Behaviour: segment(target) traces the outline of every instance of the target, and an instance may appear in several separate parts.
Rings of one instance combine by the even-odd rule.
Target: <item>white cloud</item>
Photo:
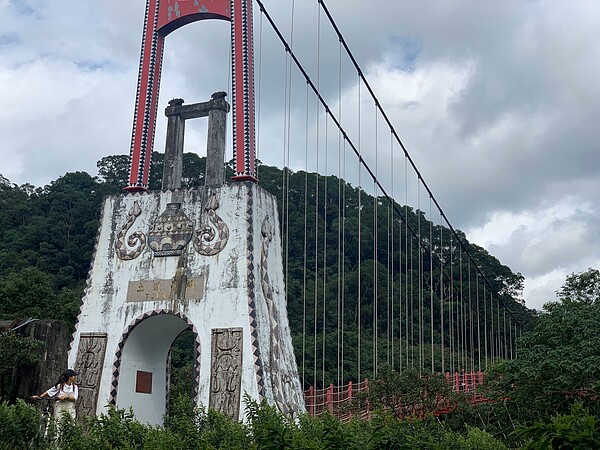
[[[600,166],[596,163],[600,130],[596,122],[600,114],[600,39],[600,3],[581,0],[566,2],[528,1],[476,2],[461,0],[446,2],[427,0],[420,2],[328,0],[328,6],[416,164],[452,223],[514,270],[526,275],[525,298],[530,306],[539,307],[561,285],[566,274],[599,265],[600,235],[597,225],[600,212]],[[95,164],[102,156],[128,153],[145,1],[0,0],[0,136],[0,172],[14,182],[44,185],[67,171],[82,170],[95,174]],[[300,170],[305,167],[306,85],[295,72],[290,113],[286,112],[285,54],[256,7],[257,82],[260,87],[260,160],[281,166],[285,162]],[[164,146],[165,120],[161,112],[169,99],[182,96],[188,103],[207,100],[215,90],[229,90],[229,24],[214,21],[183,28],[167,38],[155,148]],[[339,45],[321,13],[321,27],[317,26],[318,2],[285,2],[270,0],[264,3],[286,37],[290,38],[291,7],[295,4],[293,48],[335,112],[340,97],[344,108],[343,124],[353,139],[357,140],[357,116],[350,108],[358,103],[356,74],[344,59],[342,85],[338,86]],[[382,150],[391,144],[382,127],[378,130],[378,163],[375,167],[374,141],[373,105],[362,90],[361,151],[387,186],[391,186],[390,160]],[[206,123],[193,121],[188,127],[186,148],[203,152]],[[328,171],[337,171],[338,137],[328,129]],[[356,167],[348,156],[347,179],[357,182]],[[403,200],[401,177],[395,177],[393,191]],[[317,159],[310,146],[308,169],[316,167]],[[321,170],[325,167],[323,140],[318,162]],[[414,186],[409,186],[408,199],[415,200]],[[289,161],[281,154],[286,147],[289,140]],[[310,126],[314,132],[317,122],[313,111]]]
[[[555,298],[554,293],[562,284],[568,274],[582,271],[599,263],[597,256],[600,246],[594,234],[599,212],[591,203],[585,202],[581,203],[578,198],[567,196],[554,203],[540,205],[538,209],[518,212],[500,211],[492,213],[481,226],[467,230],[467,235],[470,240],[484,247],[515,271],[520,271],[526,278],[524,295],[528,306],[540,309],[542,304]]]

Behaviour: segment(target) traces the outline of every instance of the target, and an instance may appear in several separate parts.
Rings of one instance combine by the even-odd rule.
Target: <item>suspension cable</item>
[[[386,198],[394,205],[394,209],[407,228],[410,232],[416,238],[417,234],[407,222],[407,214],[404,218],[398,210],[386,190],[376,178],[374,173],[366,163],[361,153],[351,140],[342,126],[340,122],[333,113],[306,71],[299,61],[294,53],[285,40],[280,31],[266,10],[261,0],[256,0],[268,21],[284,46],[285,51],[289,53],[297,67],[304,77],[307,83],[313,91],[325,110],[342,134],[345,141],[349,144],[356,156],[359,163],[359,169],[364,168],[368,173],[376,182],[379,189]],[[406,172],[406,161],[409,161],[418,179],[426,189],[439,211],[451,232],[457,238],[462,250],[463,246],[462,241],[452,226],[448,221],[433,195],[422,178],[420,173],[416,169],[410,157],[399,140],[392,127],[390,130],[405,152],[405,174]],[[382,109],[377,100],[376,105],[382,115],[390,127],[389,120]],[[487,279],[478,266],[475,266],[492,291],[493,290]],[[359,67],[358,69],[359,80],[368,85]],[[425,246],[423,242],[418,242],[418,246],[426,250]],[[439,262],[435,261],[436,267],[439,267]],[[469,256],[469,257],[474,264],[474,260]],[[511,311],[508,312],[514,317]],[[344,42],[341,43],[346,47]]]
[[[362,166],[360,163],[362,156],[359,156],[358,173],[358,274],[357,307],[358,340],[358,346],[357,351],[358,355],[357,374],[357,380],[361,381],[361,334],[362,330],[361,327],[362,323],[361,316],[362,294],[361,284],[362,280],[361,263],[362,225],[362,200],[361,196],[362,190]],[[358,81],[358,135],[358,154],[360,155],[361,139],[361,81],[359,76]]]
[[[380,103],[371,86],[368,82],[356,60],[353,54],[349,48],[340,30],[326,5],[324,0],[317,0],[322,7],[331,25],[338,37],[351,61],[355,67],[358,73],[369,93],[375,102],[381,114],[404,153],[410,164],[430,196],[443,217],[445,222],[458,241],[458,242],[487,283],[491,285],[477,264],[460,238],[458,234],[447,218],[440,205],[420,173],[396,131],[391,121],[381,106]],[[508,309],[507,304],[500,298],[497,299]],[[508,310],[512,317],[518,322],[517,318]],[[263,8],[261,0],[257,0],[262,9]]]
[[[374,236],[373,251],[373,306],[374,310],[373,319],[373,372],[374,376],[377,376],[378,361],[378,262],[377,254],[378,256],[378,196],[377,185],[374,181],[374,200],[373,223],[373,232]],[[375,108],[375,141],[374,145],[375,149],[375,177],[378,178],[378,160],[377,111]]]
[[[324,106],[326,114],[329,115],[340,131],[345,143],[348,143],[358,158],[359,166],[359,178],[363,167],[364,167],[374,180],[376,188],[385,196],[393,207],[395,212],[399,212],[392,198],[387,194],[385,190],[381,185],[376,176],[367,165],[362,156],[360,151],[356,148],[349,138],[347,134],[333,114],[319,92],[308,76],[306,72],[300,64],[289,45],[288,45],[266,11],[261,1],[257,0],[263,13],[270,23],[284,45],[286,52],[288,52],[296,65],[304,76],[308,85],[315,93],[318,100]],[[473,259],[464,245],[462,241],[447,219],[444,213],[441,209],[438,203],[421,176],[396,133],[375,96],[375,105],[386,121],[389,127],[392,138],[398,142],[405,154],[405,173],[407,162],[410,163],[417,176],[418,182],[422,182],[430,196],[430,200],[434,203],[451,232],[457,239],[460,246],[460,251],[464,250],[473,264]],[[408,217],[408,208],[407,214],[403,217],[399,214],[400,219],[404,222],[406,234],[405,245],[408,245],[408,231],[410,230],[413,236],[420,236],[420,231],[417,235],[406,220]],[[359,96],[360,98],[361,80],[363,82],[373,97],[373,93],[360,68],[358,68],[359,84]],[[344,47],[348,53],[349,50],[334,23],[333,25],[340,38],[340,45]],[[479,267],[475,265],[477,270],[483,279],[485,284],[489,283]],[[416,247],[421,247],[424,251],[428,251],[423,242],[419,239]],[[323,7],[328,17],[332,20],[322,0],[318,1]],[[411,245],[411,264],[406,266],[407,273],[409,267],[413,267],[412,260],[413,245]],[[501,298],[496,299],[500,305],[500,301],[506,310],[506,303]],[[360,199],[362,188],[362,181],[359,180],[359,199]],[[353,63],[357,66],[356,62],[350,52],[349,54]],[[509,308],[508,312],[511,317],[515,318],[513,314]],[[409,320],[412,328],[414,325],[414,320]],[[450,280],[453,285],[454,277],[450,275]],[[493,291],[490,284],[490,292],[493,297]],[[422,282],[419,282],[420,289],[422,292]],[[437,266],[441,268],[437,261],[433,261]],[[441,270],[442,276],[446,276],[443,270]],[[359,300],[363,293],[359,291]],[[358,320],[360,325],[361,318],[359,314]],[[521,324],[515,319],[515,323],[519,325]],[[407,348],[409,337],[407,332]],[[359,284],[362,281],[359,275]],[[473,310],[473,304],[469,305]],[[411,270],[411,280],[413,275]],[[407,315],[407,325],[409,318]],[[413,332],[411,337],[415,337]],[[360,216],[360,207],[359,209],[359,218]],[[360,231],[359,233],[359,242],[360,240]],[[360,268],[360,260],[359,262],[359,270]],[[421,250],[418,254],[421,255]],[[422,301],[422,296],[419,300]],[[411,283],[411,290],[413,287]],[[410,312],[412,316],[413,311]],[[361,351],[359,345],[359,352]],[[422,329],[419,331],[422,333]],[[414,352],[414,348],[411,350]],[[359,364],[360,366],[360,357]],[[360,116],[360,108],[359,113]],[[360,134],[360,126],[359,131]],[[360,340],[360,332],[359,337]]]

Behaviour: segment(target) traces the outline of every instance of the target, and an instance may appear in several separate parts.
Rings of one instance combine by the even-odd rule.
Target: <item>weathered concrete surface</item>
[[[57,320],[45,320],[32,322],[17,331],[20,336],[36,338],[44,344],[39,351],[39,363],[32,367],[18,366],[14,368],[11,383],[11,400],[18,398],[29,398],[33,395],[41,393],[56,383],[59,377],[67,368],[67,360],[70,336],[68,325],[64,322]]]
[[[163,168],[162,190],[175,190],[181,188],[184,140],[185,132],[185,120],[208,116],[207,150],[205,185],[215,187],[223,186],[224,180],[224,163],[226,140],[226,121],[230,106],[225,99],[226,92],[218,92],[213,94],[211,100],[206,102],[184,105],[183,99],[172,99],[165,111],[168,120]]]
[[[210,405],[211,353],[213,329],[240,329],[242,334],[241,344],[240,391],[257,400],[264,399],[291,414],[305,410],[292,346],[287,315],[276,199],[253,183],[240,183],[210,190],[169,191],[111,197],[105,200],[96,250],[69,359],[73,365],[78,357],[80,337],[87,333],[106,333],[106,354],[102,362],[96,413],[100,413],[111,400],[120,408],[132,407],[139,420],[156,424],[162,422],[167,397],[168,355],[173,340],[186,328],[195,333],[197,357],[195,377],[195,403],[206,406]],[[195,236],[179,256],[158,257],[147,245],[146,236],[167,205],[174,202],[181,203],[181,209],[193,224]],[[135,392],[137,371],[152,373],[152,393]],[[132,286],[139,286],[141,290],[154,289],[152,281],[156,282],[157,295],[138,295],[131,292]],[[271,229],[271,239],[265,240],[262,230]],[[188,285],[195,280],[204,284],[202,288]],[[244,409],[242,405],[238,417],[242,417]]]

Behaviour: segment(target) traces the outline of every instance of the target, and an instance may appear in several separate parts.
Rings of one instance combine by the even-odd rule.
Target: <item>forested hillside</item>
[[[486,251],[465,241],[465,247],[508,307],[529,329],[517,343],[519,359],[492,364],[487,373],[484,395],[491,401],[475,405],[459,403],[446,417],[404,421],[384,409],[372,416],[370,421],[345,424],[328,417],[321,421],[303,418],[299,426],[286,421],[270,409],[259,410],[250,406],[251,431],[241,429],[210,412],[206,416],[186,406],[180,412],[174,404],[164,430],[146,430],[138,424],[136,443],[171,439],[170,447],[192,448],[191,443],[212,439],[215,448],[232,448],[232,441],[239,438],[243,449],[252,441],[255,448],[261,448],[263,437],[270,449],[276,441],[286,442],[285,448],[307,448],[307,442],[318,442],[313,448],[337,448],[340,441],[356,448],[381,448],[385,445],[414,447],[421,442],[428,448],[499,448],[575,448],[598,448],[599,337],[600,273],[596,268],[568,277],[555,302],[547,303],[535,322],[519,296],[523,280]],[[62,319],[74,324],[96,238],[101,202],[106,195],[119,194],[127,181],[128,157],[112,156],[100,160],[98,178],[82,172],[66,174],[45,187],[17,186],[0,177],[0,320],[30,317]],[[387,236],[391,227],[401,236],[407,229],[402,220],[390,220],[383,205],[379,220],[362,222],[360,256],[351,242],[357,238],[358,210],[366,217],[373,217],[372,207],[386,204],[337,179],[314,174],[285,172],[273,167],[259,166],[260,184],[278,197],[285,248],[289,314],[298,357],[305,290],[326,292],[326,308],[334,308],[341,284],[348,297],[356,298],[358,275],[356,268],[361,264],[361,294],[365,301],[361,321],[366,330],[373,327],[373,286],[374,270],[381,271],[380,293],[388,292],[388,282],[397,290],[401,281],[383,276],[391,263],[396,272],[405,274],[401,282],[406,283],[415,267],[411,267],[410,246],[391,251],[384,245],[374,252],[374,236]],[[33,409],[19,402],[15,407],[0,403],[0,423],[21,425],[0,432],[0,447],[14,448],[14,442],[34,442],[26,437],[25,423],[34,437],[39,427]],[[75,441],[110,439],[119,434],[122,446],[131,438],[132,421],[131,415],[119,411],[90,424],[71,436]],[[450,230],[429,223],[422,213],[400,204],[393,207],[401,209],[409,226],[432,230],[429,245],[445,258],[452,256]],[[190,336],[183,335],[173,352],[172,398],[185,401],[186,380],[190,378]],[[373,389],[368,400],[377,409],[393,400],[406,388],[419,394],[419,382],[389,384],[399,376],[382,372],[372,382]],[[184,182],[187,187],[202,186],[204,159],[186,153]],[[347,232],[343,257],[344,279],[338,274],[340,210],[344,210]],[[345,323],[348,341],[356,332],[356,304],[348,300]],[[150,187],[158,190],[162,171],[162,155],[154,154]],[[6,332],[0,347],[0,364],[16,355]],[[304,239],[324,245],[320,252],[304,247]],[[327,326],[325,340],[335,340],[335,330]],[[437,266],[428,274],[426,262],[424,277],[439,277]],[[332,378],[333,369],[326,368],[325,382]],[[38,436],[40,448],[44,448],[44,436]],[[385,315],[378,315],[378,320],[385,324]],[[311,195],[304,199],[305,185]],[[459,269],[453,277],[461,278]]]
[[[359,321],[366,330],[373,328],[375,310],[372,299],[377,294],[384,306],[389,289],[400,289],[400,280],[389,280],[389,264],[394,272],[408,274],[417,269],[409,256],[410,247],[390,249],[384,245],[375,248],[375,235],[384,241],[391,231],[398,236],[404,236],[407,222],[412,229],[421,227],[431,233],[433,249],[448,259],[453,258],[451,242],[456,255],[456,240],[447,228],[431,224],[422,212],[403,205],[385,206],[385,199],[376,199],[335,177],[325,177],[303,172],[294,173],[267,166],[259,166],[260,185],[278,198],[285,247],[289,315],[295,346],[299,345],[303,325],[311,330],[314,323],[302,324],[307,291],[326,292],[326,309],[335,311],[341,284],[348,299],[356,298],[360,272],[362,281],[361,294],[365,300]],[[28,317],[62,319],[73,325],[90,264],[97,230],[102,199],[107,195],[120,194],[127,181],[129,163],[127,155],[108,156],[98,162],[99,175],[94,177],[84,172],[68,173],[44,187],[18,186],[4,178],[0,179],[0,319],[12,319]],[[482,248],[468,243],[460,231],[465,247],[513,314],[526,326],[533,318],[519,297],[523,281],[522,275],[514,273]],[[194,154],[185,154],[183,180],[184,187],[203,186],[204,159]],[[344,313],[348,343],[355,339],[357,318],[356,305],[349,300]],[[150,189],[159,189],[162,175],[162,154],[153,153]],[[345,212],[344,275],[339,275],[340,204]],[[425,276],[439,278],[439,268],[424,261]],[[335,342],[336,322],[326,325],[327,340]],[[390,220],[389,207],[403,213],[406,223],[398,219]],[[387,320],[383,306],[378,314],[379,327],[384,330]],[[363,217],[378,217],[376,228],[373,220],[363,220],[358,236],[359,210]],[[376,271],[381,274],[378,289],[374,295],[372,280]],[[306,247],[304,235],[308,242],[318,242],[319,251],[313,245]],[[373,216],[373,208],[382,206],[378,216]],[[371,343],[366,339],[362,344],[368,347]],[[310,194],[305,198],[305,186]],[[415,243],[415,253],[420,251]]]

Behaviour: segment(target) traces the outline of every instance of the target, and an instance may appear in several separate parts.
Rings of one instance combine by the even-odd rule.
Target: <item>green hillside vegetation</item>
[[[408,237],[405,221],[412,230],[422,230],[425,245],[431,245],[436,256],[442,251],[444,259],[466,269],[454,271],[454,283],[462,276],[463,286],[475,292],[475,274],[466,268],[466,250],[470,253],[510,311],[527,327],[533,316],[518,297],[522,288],[523,276],[514,273],[482,248],[469,243],[459,230],[465,249],[459,249],[455,238],[447,228],[431,224],[422,212],[403,205],[391,204],[384,198],[377,199],[335,177],[325,177],[312,173],[283,171],[263,164],[259,169],[260,186],[278,197],[282,235],[286,249],[284,264],[287,278],[288,312],[297,356],[301,353],[304,326],[307,330],[319,329],[317,346],[321,349],[324,338],[330,355],[326,356],[325,373],[313,374],[314,357],[307,354],[305,379],[327,385],[338,380],[336,350],[338,323],[334,320],[326,320],[323,339],[322,297],[326,297],[326,317],[335,317],[340,296],[344,297],[344,338],[349,352],[343,367],[346,382],[357,372],[356,355],[350,354],[358,347],[358,289],[360,272],[361,298],[360,323],[363,355],[372,354],[375,305],[375,278],[377,274],[378,334],[379,361],[391,360],[389,340],[385,332],[389,327],[389,292],[405,292],[415,296],[419,288],[418,263],[419,245],[415,239],[388,252],[388,238],[392,233],[399,240]],[[61,319],[74,324],[91,259],[96,236],[102,199],[108,195],[120,194],[127,181],[129,162],[128,155],[107,156],[98,162],[99,176],[95,178],[84,172],[68,173],[41,189],[30,185],[17,186],[4,179],[0,181],[0,320],[33,317],[40,319]],[[205,160],[192,153],[184,155],[183,186],[190,188],[202,186]],[[422,286],[441,278],[438,266],[429,262],[429,251],[422,251]],[[160,189],[163,154],[153,153],[149,186],[151,190]],[[303,324],[303,310],[313,311],[316,296],[320,310],[317,325],[311,316]],[[429,288],[423,290],[423,322],[429,324]],[[372,368],[372,357],[361,361],[361,371],[367,376]],[[344,252],[342,257],[340,239],[342,235],[340,211],[345,211],[343,237]],[[313,336],[305,336],[305,346],[311,349],[315,344]],[[439,292],[434,292],[435,309],[440,305]],[[439,314],[434,314],[434,328],[439,329]],[[359,210],[362,216],[361,232],[358,236]],[[424,332],[425,343],[430,341],[428,327]],[[377,230],[373,224],[377,206]],[[375,254],[375,235],[380,239]],[[450,301],[444,300],[444,308],[451,307]],[[410,326],[404,317],[402,327]],[[397,354],[396,358],[403,359],[407,355]],[[357,252],[360,238],[361,255]]]

